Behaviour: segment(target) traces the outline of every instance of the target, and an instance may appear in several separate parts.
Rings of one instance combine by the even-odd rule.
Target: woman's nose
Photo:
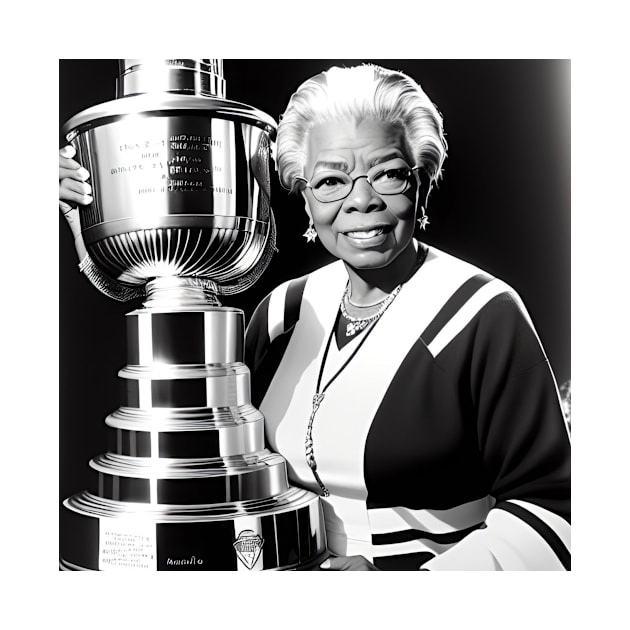
[[[349,211],[369,212],[381,209],[386,205],[381,197],[376,193],[367,179],[368,178],[364,176],[356,179],[350,193],[344,203],[345,211]]]

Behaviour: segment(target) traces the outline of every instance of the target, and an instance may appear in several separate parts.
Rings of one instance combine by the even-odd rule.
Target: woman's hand
[[[75,242],[75,246],[79,260],[83,261],[87,253],[82,239],[79,215],[77,204],[86,205],[92,202],[91,187],[86,181],[90,176],[89,172],[73,159],[77,151],[69,145],[59,150],[59,208],[71,229]]]
[[[377,567],[368,561],[365,557],[359,555],[357,556],[351,556],[347,557],[343,556],[331,556],[320,564],[320,569],[324,570],[343,571],[381,571]]]
[[[73,159],[76,154],[75,148],[69,145],[59,150],[59,207],[63,214],[67,215],[73,208],[72,204],[86,205],[92,202],[91,187],[87,182],[90,176],[89,172]]]

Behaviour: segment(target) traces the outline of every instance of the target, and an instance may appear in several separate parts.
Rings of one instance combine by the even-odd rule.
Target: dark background
[[[257,107],[277,120],[300,82],[333,65],[352,65],[367,61],[406,72],[419,82],[444,116],[449,152],[439,189],[434,189],[428,207],[430,222],[422,240],[481,267],[515,287],[526,303],[560,385],[570,378],[570,61],[560,60],[342,60],[225,60],[227,98]],[[62,499],[93,485],[88,459],[107,450],[104,418],[121,404],[118,370],[125,365],[125,314],[139,306],[141,302],[118,303],[102,295],[80,274],[70,232],[61,216],[59,223],[60,351],[60,494]],[[305,273],[331,260],[320,245],[307,244],[301,236],[308,223],[299,197],[291,197],[273,180],[272,201],[278,228],[278,253],[258,283],[240,295],[221,299],[224,305],[241,307],[249,318],[258,301],[280,282]],[[114,99],[117,60],[60,60],[59,127],[79,110]],[[59,147],[67,144],[60,132]]]

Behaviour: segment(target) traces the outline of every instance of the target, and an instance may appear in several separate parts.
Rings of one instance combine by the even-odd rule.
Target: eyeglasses
[[[316,173],[310,182],[301,176],[295,179],[305,182],[306,187],[310,188],[316,200],[326,203],[338,201],[347,197],[353,189],[354,184],[358,179],[365,178],[375,192],[381,195],[387,195],[400,194],[406,191],[409,187],[413,171],[417,170],[418,166],[409,167],[402,159],[395,159],[375,166],[368,170],[367,174],[351,178],[347,173],[337,170],[323,170]]]

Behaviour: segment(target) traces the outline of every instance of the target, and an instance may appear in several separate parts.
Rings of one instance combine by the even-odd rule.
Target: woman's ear
[[[421,207],[427,207],[432,185],[431,179],[425,171],[421,169],[417,170],[418,176],[418,186],[416,196],[416,210]]]
[[[310,221],[312,221],[312,214],[310,209],[309,200],[306,194],[306,190],[302,188],[301,193],[305,203],[305,211],[308,216]]]

